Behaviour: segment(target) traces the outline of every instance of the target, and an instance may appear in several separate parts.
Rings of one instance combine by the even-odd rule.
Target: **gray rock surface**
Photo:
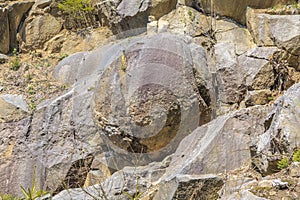
[[[36,10],[34,9],[38,8],[42,9],[48,6],[52,3],[52,0],[37,0],[33,6],[32,5],[32,10]]]
[[[146,193],[147,189],[152,186],[153,182],[158,181],[161,176],[165,171],[165,169],[168,165],[169,161],[169,158],[167,158],[162,162],[156,163],[152,163],[147,166],[133,167],[127,167],[115,173],[104,182],[85,188],[84,190],[81,188],[65,190],[53,197],[54,200],[65,199],[65,200],[72,199],[76,200],[87,199],[93,199],[93,196],[99,198],[104,195],[109,199],[125,199],[128,197],[125,193],[126,191],[129,195],[134,196],[136,192]],[[87,192],[83,191],[86,190]]]
[[[0,8],[0,20],[1,22],[0,27],[0,43],[1,41],[0,49],[0,53],[8,53],[9,49],[10,41],[9,24],[8,17],[8,10],[5,8]]]
[[[120,0],[116,1],[106,1],[96,4],[99,11],[99,17],[102,25],[106,25],[110,26],[115,34],[119,34],[119,37],[126,37],[132,35],[136,35],[142,32],[145,32],[148,20],[148,16],[151,15],[157,19],[164,15],[168,13],[176,7],[176,0],[148,0],[144,1],[140,0]]]
[[[249,8],[247,10],[247,26],[253,37],[255,41],[258,45],[268,46],[275,45],[280,48],[284,48],[291,53],[295,55],[300,55],[299,40],[300,42],[300,15],[272,15],[263,13],[263,11]]]
[[[46,13],[42,15],[32,15],[26,19],[20,35],[22,41],[21,46],[22,50],[29,50],[41,48],[43,47],[44,43],[56,35],[61,31],[62,25],[62,20],[51,15],[47,13]]]
[[[172,161],[163,178],[167,180],[171,179],[176,174],[207,174],[211,173],[216,174],[226,170],[231,170],[240,167],[243,163],[250,162],[250,147],[258,140],[258,136],[264,132],[263,120],[269,111],[268,107],[255,106],[250,108],[240,110],[227,115],[222,116],[215,119],[209,123],[198,128],[182,140],[176,151],[172,157]],[[255,129],[253,126],[255,123]]]
[[[0,98],[0,122],[4,122],[17,121],[23,118],[27,115],[28,111],[28,107],[26,103],[21,95],[13,95],[7,94],[5,95],[1,95]]]
[[[159,188],[157,193],[152,200],[157,200],[164,199],[168,200],[175,199],[218,199],[219,195],[218,196],[218,192],[223,185],[223,180],[217,176],[208,174],[209,175],[179,175],[175,178],[171,180],[166,182],[162,182]]]
[[[219,43],[215,45],[216,72],[217,73],[218,89],[218,99],[223,103],[231,104],[240,102],[244,97],[246,90],[246,80],[245,73],[244,69],[240,67],[238,61],[238,57],[234,50],[235,46],[229,43]]]
[[[117,146],[116,151],[121,154],[120,158],[124,156],[125,160],[118,163],[126,165],[126,157],[129,156],[129,162],[132,156],[131,153],[144,153],[140,163],[156,160],[160,160],[174,151],[177,145],[183,137],[197,127],[205,118],[201,119],[200,115],[209,108],[197,90],[197,86],[193,74],[193,62],[192,55],[189,48],[189,40],[170,34],[160,34],[155,36],[144,38],[128,47],[120,58],[113,62],[110,67],[104,71],[95,89],[93,112],[96,124],[104,131],[110,141]],[[120,152],[125,151],[132,152],[125,156]],[[211,114],[206,113],[207,117]]]
[[[194,9],[190,7],[184,6],[179,6],[174,10],[166,15],[160,18],[158,22],[158,32],[165,32],[167,31],[176,34],[184,34],[192,36],[195,36],[207,33],[209,29],[209,22],[207,16],[204,15],[198,12]]]
[[[190,7],[184,6],[182,0],[174,11],[174,0],[150,1],[138,1],[117,0],[100,2],[101,17],[116,31],[123,31],[129,28],[144,28],[151,13],[148,34],[109,43],[94,50],[74,54],[61,61],[54,70],[54,77],[59,81],[70,86],[70,90],[59,96],[42,102],[33,113],[29,115],[25,102],[13,96],[0,96],[0,192],[21,195],[20,185],[30,188],[34,165],[37,169],[37,180],[36,187],[59,193],[53,199],[95,199],[90,194],[99,198],[105,194],[111,199],[127,199],[125,191],[131,196],[142,194],[142,199],[201,199],[205,198],[216,199],[222,194],[218,192],[224,183],[217,174],[241,167],[245,164],[254,165],[262,171],[268,169],[281,148],[289,152],[300,143],[299,136],[299,84],[293,85],[273,106],[268,105],[270,90],[276,81],[276,71],[272,65],[274,54],[280,54],[279,48],[287,47],[289,55],[296,56],[295,45],[290,49],[290,41],[296,43],[294,30],[289,33],[293,36],[287,39],[275,34],[277,39],[270,47],[256,47],[248,30],[228,21],[220,20],[214,21],[215,27],[209,25],[209,18]],[[26,20],[24,28],[26,39],[23,48],[64,49],[63,41],[65,36],[60,32],[61,22],[53,20],[53,15],[35,13]],[[232,190],[224,195],[222,199],[260,199],[247,190],[257,183],[254,176],[246,177],[233,184],[226,178],[224,188]],[[245,1],[236,3],[238,9],[234,16],[241,16],[240,8],[244,8]],[[40,7],[48,6],[49,1],[40,1]],[[267,1],[258,5],[265,6],[275,2]],[[222,5],[220,1],[215,4],[217,9]],[[48,28],[52,22],[53,30]],[[36,29],[40,36],[35,35]],[[53,38],[48,44],[43,44]],[[193,3],[194,8],[200,9]]]
[[[246,24],[246,11],[247,7],[262,8],[266,8],[271,7],[277,5],[281,3],[286,3],[290,2],[291,4],[294,0],[267,0],[263,1],[257,0],[246,0],[242,1],[238,0],[220,0],[216,1],[200,0],[196,1],[190,0],[186,0],[185,4],[192,6],[198,9],[199,10],[203,10],[207,13],[209,13],[213,12],[219,15],[228,17],[233,19],[242,24]],[[210,3],[213,2],[213,4]]]
[[[240,67],[245,71],[246,82],[245,83],[249,90],[254,90],[267,89],[271,88],[272,85],[274,85],[275,78],[273,70],[273,66],[270,63],[270,59],[275,53],[279,51],[280,50],[275,47],[255,47],[239,57],[237,61],[238,62]]]
[[[5,55],[0,53],[0,63],[6,63],[8,60],[8,56]]]
[[[34,1],[21,1],[19,2],[14,2],[14,3],[9,5],[8,8],[8,18],[10,30],[10,50],[11,50],[18,47],[17,37],[17,33],[19,33],[21,28],[23,24],[21,23],[24,23],[25,17],[30,9],[34,3]]]
[[[273,110],[269,114],[269,123],[267,123],[266,130],[260,137],[259,141],[257,145],[257,153],[264,155],[271,155],[285,148],[285,151],[292,152],[292,149],[300,145],[299,124],[300,109],[299,105],[300,91],[300,84],[298,83],[287,90],[286,93],[275,101]],[[272,156],[268,157],[262,156],[262,165],[260,166],[261,170],[267,171],[269,164],[268,160],[272,160]],[[275,143],[277,144],[276,148],[270,144]]]

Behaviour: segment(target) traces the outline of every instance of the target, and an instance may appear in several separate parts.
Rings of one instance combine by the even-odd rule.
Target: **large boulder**
[[[257,45],[262,46],[276,46],[279,48],[284,49],[291,54],[298,57],[297,62],[293,64],[297,70],[300,70],[300,49],[299,45],[300,41],[300,15],[274,15],[266,14],[261,10],[257,10],[249,8],[247,10],[247,26],[253,38]]]
[[[292,153],[295,148],[300,146],[300,137],[299,133],[300,119],[300,106],[299,102],[300,94],[300,84],[298,83],[287,90],[286,93],[275,101],[272,112],[269,113],[268,118],[268,123],[266,123],[266,131],[260,137],[259,141],[257,145],[257,154],[261,156],[260,162],[256,163],[260,170],[266,172],[270,166],[270,162],[277,156],[273,157],[271,156],[284,152],[288,153]]]
[[[9,12],[8,14],[10,30],[10,49],[16,48],[18,47],[17,34],[19,31],[20,33],[20,29],[23,25],[24,21],[26,18],[28,14],[28,12],[33,5],[34,3],[34,1],[20,1],[16,2],[15,2],[8,6],[8,10]]]
[[[198,90],[194,77],[193,66],[193,59],[189,46],[190,40],[170,34],[159,34],[152,37],[143,38],[130,46],[123,52],[122,56],[115,60],[103,73],[95,89],[93,111],[95,121],[100,129],[104,132],[107,137],[107,143],[111,145],[116,154],[114,162],[116,168],[122,168],[123,165],[134,164],[132,158],[134,154],[139,154],[140,158],[140,164],[144,164],[154,160],[158,161],[175,151],[176,147],[181,140],[185,136],[197,127],[199,123],[203,123],[208,119],[199,117],[208,107]],[[209,116],[210,112],[205,114]]]
[[[225,115],[218,117],[209,123],[197,128],[195,131],[183,139],[172,157],[172,160],[162,179],[171,180],[175,174],[191,174],[198,175],[211,173],[216,174],[241,167],[243,164],[251,162],[250,146],[255,145],[259,139],[259,135],[263,134],[264,130],[264,120],[270,110],[268,106],[255,106],[250,108],[244,109]]]
[[[21,45],[22,50],[30,50],[40,48],[42,48],[45,42],[46,42],[60,32],[62,27],[62,20],[51,15],[47,13],[43,14],[45,15],[40,15],[28,17],[25,21],[21,35],[22,44]]]
[[[1,20],[0,27],[0,40],[1,44],[0,49],[0,53],[7,53],[9,51],[10,39],[9,27],[8,14],[8,10],[5,8],[0,8],[0,22]]]
[[[291,0],[266,0],[262,1],[258,0],[219,0],[215,1],[207,0],[196,0],[198,1],[190,0],[185,0],[185,4],[196,8],[199,10],[203,10],[207,13],[215,13],[219,15],[228,17],[233,19],[242,24],[246,24],[246,11],[247,7],[261,8],[265,8],[274,6],[281,3],[292,3],[295,1]]]

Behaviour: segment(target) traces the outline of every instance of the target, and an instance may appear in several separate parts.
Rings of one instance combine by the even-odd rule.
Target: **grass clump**
[[[19,55],[16,48],[13,50],[13,59],[10,63],[10,69],[15,70],[13,71],[18,71],[21,66],[21,63]]]
[[[282,159],[278,161],[277,166],[278,169],[284,169],[288,167],[290,163],[289,164],[289,160],[288,157],[283,157]]]
[[[293,158],[293,162],[300,162],[300,149],[299,149],[294,153]]]
[[[41,190],[37,190],[36,187],[35,179],[36,173],[36,165],[34,168],[34,171],[32,179],[32,183],[31,188],[27,188],[27,190],[23,187],[21,185],[21,189],[24,195],[24,199],[27,200],[34,200],[47,194],[48,194],[48,192]]]
[[[0,199],[3,200],[20,200],[20,198],[14,196],[9,194],[0,194]]]

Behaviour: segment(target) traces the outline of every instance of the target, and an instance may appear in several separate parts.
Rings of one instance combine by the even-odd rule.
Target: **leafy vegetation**
[[[3,200],[19,200],[19,198],[9,194],[0,194],[0,199]]]
[[[278,169],[283,169],[288,167],[289,165],[289,161],[288,157],[283,157],[282,159],[278,161],[277,165]]]
[[[76,23],[74,24],[78,23],[82,24],[86,27],[90,25],[89,19],[89,15],[91,14],[94,9],[92,5],[91,4],[91,0],[63,0],[62,2],[58,4],[58,8],[63,11],[66,15],[67,16],[66,20],[70,22],[72,20]]]
[[[300,149],[299,149],[294,153],[293,158],[293,162],[300,162]]]
[[[21,63],[19,55],[16,48],[14,48],[13,53],[13,59],[10,63],[10,69],[15,70],[13,71],[18,71],[21,65]]]

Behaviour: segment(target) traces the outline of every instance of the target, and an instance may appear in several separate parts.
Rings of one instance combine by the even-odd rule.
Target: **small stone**
[[[156,21],[151,21],[151,22],[147,24],[147,34],[150,35],[148,34],[153,34],[157,33],[157,28],[158,30],[157,25],[158,27],[158,22]]]
[[[0,63],[6,63],[8,60],[8,56],[4,55],[5,54],[0,54]]]
[[[258,183],[258,187],[268,188],[272,188],[273,186],[273,181],[271,180],[263,180]]]
[[[300,162],[295,162],[291,164],[290,171],[290,176],[295,177],[300,177]]]
[[[284,189],[288,188],[288,182],[283,182],[279,179],[275,179],[277,180],[273,180],[273,186],[278,189]]]
[[[167,32],[167,30],[169,26],[169,22],[164,20],[159,20],[158,25],[158,33]]]

